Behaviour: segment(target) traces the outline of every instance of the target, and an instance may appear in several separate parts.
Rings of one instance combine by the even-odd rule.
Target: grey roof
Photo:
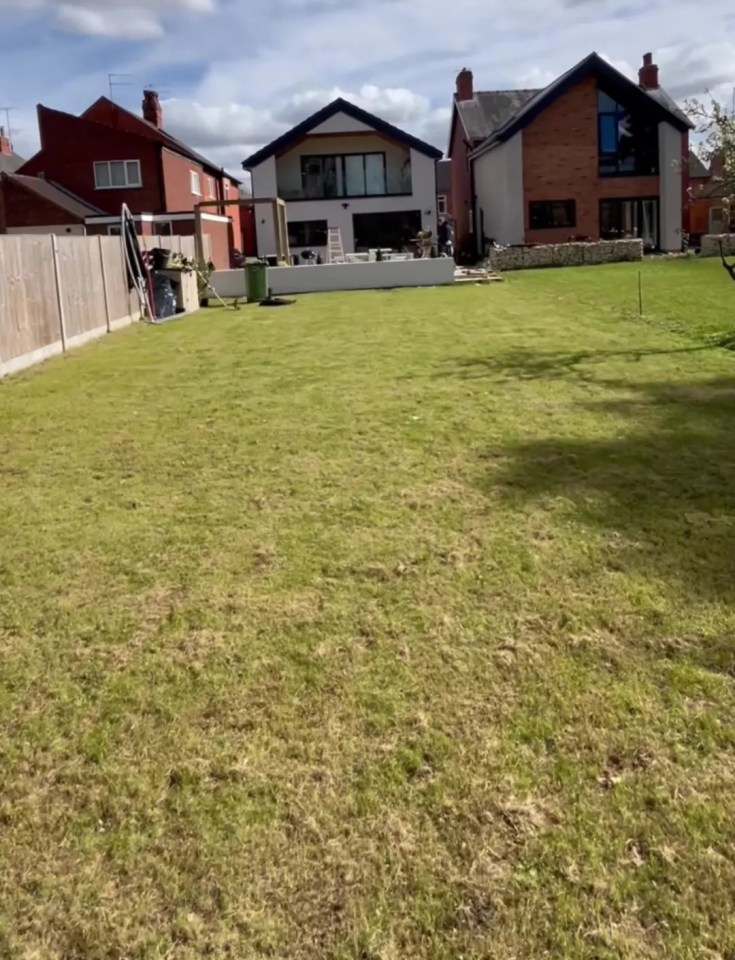
[[[100,215],[105,212],[87,203],[61,186],[43,178],[14,174],[9,176],[9,179],[30,190],[43,199],[81,219],[89,216]]]
[[[519,90],[477,91],[473,99],[465,101],[457,101],[458,111],[469,140],[484,140],[507,122],[534,96],[541,91],[534,89],[521,89]]]
[[[8,155],[0,154],[0,174],[3,173],[12,174],[22,166],[26,161],[25,159],[15,154]]]
[[[632,99],[638,98],[640,103],[648,99],[656,105],[654,109],[662,119],[666,119],[683,131],[692,128],[693,124],[666,92],[661,89],[650,91],[640,87],[597,54],[593,52],[541,90],[535,92],[521,104],[520,108],[477,147],[471,154],[471,158],[479,156],[508,138],[531,121],[582,77],[591,72],[615,90],[629,91]]]
[[[689,156],[689,173],[691,177],[698,178],[710,178],[710,171],[706,165],[698,155],[694,151],[690,151]]]
[[[449,193],[451,189],[451,179],[452,161],[448,159],[438,160],[436,167],[436,189],[438,195],[445,195]]]
[[[659,103],[663,107],[683,122],[693,129],[695,125],[678,105],[668,92],[661,87],[654,89],[646,89],[646,93]]]

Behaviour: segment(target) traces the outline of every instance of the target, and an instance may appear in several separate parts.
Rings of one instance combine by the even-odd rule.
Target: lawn
[[[735,287],[716,263],[660,262],[643,267],[644,317],[639,318],[637,265],[521,273],[493,286],[302,297],[289,309],[211,310],[160,328],[137,326],[0,384],[0,894],[0,957],[24,960],[199,960],[203,957],[292,960],[599,960],[653,958],[731,960],[735,955],[735,353],[711,345],[711,336],[735,330]]]

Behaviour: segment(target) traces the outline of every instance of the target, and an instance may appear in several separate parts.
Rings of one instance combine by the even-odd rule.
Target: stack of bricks
[[[628,261],[640,261],[643,256],[643,242],[639,239],[629,239],[586,243],[567,243],[551,245],[523,246],[493,249],[489,252],[489,266],[496,271],[504,271],[545,267],[577,266]]]

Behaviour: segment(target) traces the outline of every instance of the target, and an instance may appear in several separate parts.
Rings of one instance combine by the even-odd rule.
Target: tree
[[[735,210],[735,113],[730,113],[711,96],[709,104],[694,99],[686,102],[686,110],[696,129],[703,138],[696,151],[704,161],[710,164],[713,181],[717,184],[727,222],[731,223],[732,215]],[[735,262],[728,265],[721,240],[720,247],[722,263],[732,280],[735,281]]]

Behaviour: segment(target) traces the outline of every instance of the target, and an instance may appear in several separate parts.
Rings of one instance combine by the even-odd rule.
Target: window
[[[441,215],[445,215],[447,212],[447,197],[442,195],[443,196],[438,196],[437,200],[438,214]]]
[[[169,221],[155,221],[152,225],[152,232],[158,236],[173,236],[172,223]]]
[[[598,90],[598,133],[599,173],[603,176],[638,175],[652,175],[658,173],[658,129],[657,124],[640,115],[629,110],[603,91]]]
[[[602,239],[615,239],[638,238],[643,239],[645,249],[657,248],[659,244],[658,224],[659,220],[659,203],[657,198],[648,199],[614,200],[600,200],[600,235]]]
[[[307,247],[325,247],[327,243],[328,224],[326,220],[315,220],[311,221],[296,221],[288,223],[289,246],[294,248]]]
[[[229,179],[225,178],[223,181],[223,195],[226,200],[229,197],[229,193],[231,185]]]
[[[215,182],[213,178],[208,176],[206,178],[207,198],[216,199],[215,188]]]
[[[197,196],[201,196],[201,186],[200,177],[199,173],[195,171],[190,171],[191,190],[191,194]]]
[[[109,225],[107,229],[108,235],[113,236],[121,236],[121,225]]]
[[[529,220],[531,229],[571,228],[576,226],[576,202],[572,199],[562,201],[538,201],[529,203]]]
[[[386,160],[384,152],[378,153],[338,155],[301,156],[302,192],[303,197],[309,199],[319,199],[339,197],[382,196],[387,194]]]
[[[129,160],[125,161],[107,161],[94,163],[95,189],[113,189],[134,188],[142,186],[140,162],[136,160]]]

